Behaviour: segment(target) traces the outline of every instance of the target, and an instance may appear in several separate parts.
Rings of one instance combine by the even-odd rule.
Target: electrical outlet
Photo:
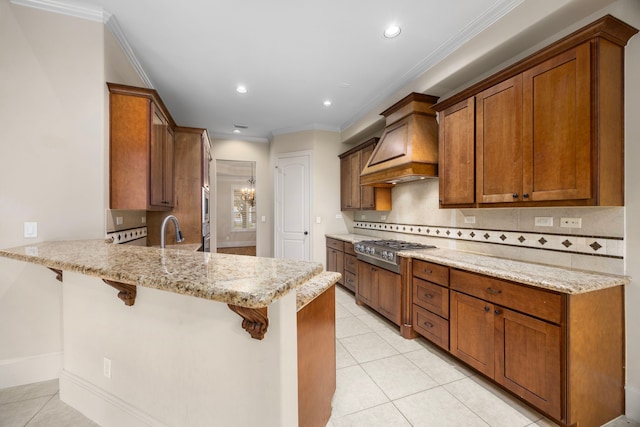
[[[111,379],[111,360],[105,357],[103,360],[103,373],[105,378]]]
[[[261,216],[261,222],[265,223],[266,221],[266,216],[262,215],[264,216]]]
[[[116,219],[116,225],[122,225],[123,223],[123,217],[119,216],[117,216]]]
[[[385,221],[387,218],[387,216],[385,215],[381,215],[380,219],[383,221]]]
[[[366,215],[365,214],[361,214],[360,218],[361,220],[365,220],[366,219]]]
[[[464,223],[467,224],[475,224],[476,222],[476,217],[474,216],[465,216],[464,219]]]
[[[144,224],[146,223],[146,216],[142,216],[141,219],[141,223]]]
[[[321,217],[319,216],[317,217],[316,218],[316,223],[319,224],[321,223]]]
[[[581,228],[581,218],[561,218],[560,222],[560,226],[562,227],[569,228]]]
[[[343,218],[342,214],[336,214],[335,218],[337,219],[341,219]]]
[[[535,217],[535,223],[534,221],[535,226],[548,227],[552,227],[553,225],[553,217]]]

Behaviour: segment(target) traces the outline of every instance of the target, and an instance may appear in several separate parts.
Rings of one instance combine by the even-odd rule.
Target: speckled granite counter
[[[326,234],[325,237],[333,238],[351,243],[356,243],[360,241],[367,240],[373,240],[377,239],[375,237],[359,235],[355,234]]]
[[[320,263],[198,252],[191,250],[167,249],[109,244],[101,240],[47,242],[15,248],[0,250],[0,256],[41,265],[63,271],[72,271],[108,280],[178,293],[221,302],[240,307],[262,309],[289,292],[298,288],[310,279],[322,272],[323,267]]]
[[[435,248],[420,250],[399,252],[400,256],[419,259],[503,279],[569,294],[583,293],[630,283],[630,279],[625,276],[611,275],[526,262],[455,250]],[[350,234],[326,236],[329,237],[350,242],[375,239],[375,237]]]
[[[321,294],[328,288],[336,283],[340,277],[340,273],[334,272],[323,272],[307,281],[297,290],[296,299],[297,310],[299,311]]]

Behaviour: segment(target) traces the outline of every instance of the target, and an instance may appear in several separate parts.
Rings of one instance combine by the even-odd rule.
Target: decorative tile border
[[[525,232],[501,230],[478,229],[423,225],[401,224],[357,221],[353,224],[355,229],[360,229],[382,231],[412,235],[485,243],[577,254],[623,259],[624,251],[624,243],[623,238],[596,236],[571,235],[548,233]]]
[[[143,238],[147,236],[147,227],[140,227],[137,228],[107,233],[106,238],[108,239],[106,240],[113,239],[113,243],[118,244],[126,243],[135,240]]]

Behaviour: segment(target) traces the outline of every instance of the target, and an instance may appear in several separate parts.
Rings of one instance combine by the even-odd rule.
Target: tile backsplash
[[[623,275],[625,250],[624,231],[624,207],[507,208],[457,209],[438,209],[438,179],[397,185],[392,191],[392,211],[386,212],[360,211],[346,214],[348,228],[351,232],[377,237],[402,239],[432,244],[436,246],[464,250],[527,261]],[[560,226],[560,218],[581,218],[581,228],[566,228]],[[553,226],[536,226],[536,218],[552,218]]]

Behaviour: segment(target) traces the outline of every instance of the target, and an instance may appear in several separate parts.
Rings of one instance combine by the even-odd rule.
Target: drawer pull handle
[[[490,310],[490,308],[486,306],[485,305],[484,310],[485,312],[489,312]]]
[[[432,299],[434,297],[430,294],[425,293],[424,296],[424,298],[428,299]]]
[[[424,271],[424,273],[431,274],[432,274],[432,271],[425,268]]]
[[[434,325],[428,322],[424,322],[423,325],[428,328],[433,328]]]
[[[493,289],[489,287],[488,289],[487,287],[487,292],[494,294],[501,294],[502,292],[501,290],[497,289]]]

